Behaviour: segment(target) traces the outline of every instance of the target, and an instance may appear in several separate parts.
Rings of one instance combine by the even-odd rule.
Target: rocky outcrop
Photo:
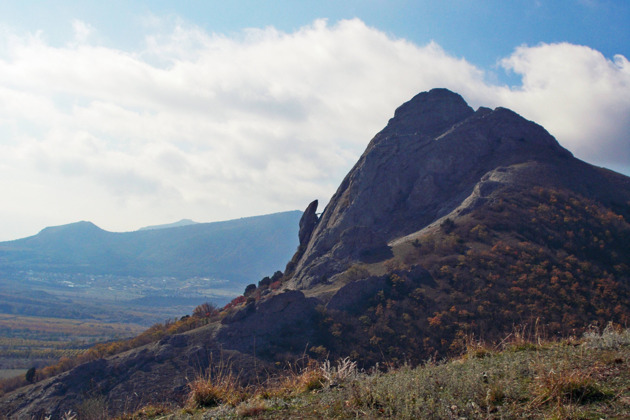
[[[299,222],[299,243],[298,248],[292,258],[288,263],[285,270],[285,276],[289,277],[293,274],[296,264],[302,257],[306,249],[306,247],[319,220],[317,214],[318,200],[315,200],[309,204],[305,210]]]
[[[311,202],[304,212],[300,220],[299,225],[299,244],[306,244],[310,238],[313,231],[318,221],[318,217],[316,212],[318,205],[318,200],[313,200],[315,201]]]
[[[220,330],[217,335],[217,339],[226,348],[249,354],[253,354],[266,360],[274,360],[279,355],[303,352],[309,340],[313,341],[317,334],[317,323],[315,307],[319,302],[313,298],[306,298],[301,291],[288,291],[271,297],[257,304],[253,302],[246,306],[231,317],[224,319],[223,324],[230,326]]]
[[[484,175],[498,167],[532,161],[545,162],[573,158],[544,128],[505,108],[472,110],[460,96],[443,88],[420,94],[398,108],[386,127],[374,137],[357,163],[346,177],[324,211],[301,255],[295,260],[290,288],[307,289],[330,278],[366,256],[372,262],[380,257],[387,258],[386,245],[391,241],[419,230],[453,211],[471,194]]]

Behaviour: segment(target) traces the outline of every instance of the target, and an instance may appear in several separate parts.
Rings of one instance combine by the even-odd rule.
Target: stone
[[[301,244],[305,243],[309,240],[314,229],[318,221],[318,217],[316,212],[318,205],[318,200],[312,201],[305,210],[300,220],[299,225],[299,243]]]

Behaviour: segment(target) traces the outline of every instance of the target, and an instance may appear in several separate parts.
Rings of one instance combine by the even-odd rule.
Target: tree
[[[265,277],[259,281],[258,286],[261,287],[267,287],[271,284],[271,280],[270,277],[267,276]]]
[[[25,374],[25,378],[27,382],[32,383],[35,381],[36,372],[36,368],[34,367],[30,367]]]
[[[209,317],[216,313],[217,311],[216,307],[212,303],[206,302],[194,308],[192,315],[194,317],[204,318],[205,317]]]
[[[245,288],[243,296],[247,297],[253,293],[256,289],[257,288],[255,284],[250,284]]]

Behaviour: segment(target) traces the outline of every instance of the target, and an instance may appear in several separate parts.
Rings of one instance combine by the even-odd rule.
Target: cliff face
[[[485,108],[473,111],[459,95],[444,89],[436,89],[420,94],[398,108],[386,127],[372,139],[363,155],[344,180],[328,204],[307,243],[302,244],[302,253],[294,258],[291,288],[307,289],[328,279],[346,268],[354,261],[368,261],[386,257],[388,242],[421,229],[457,208],[473,191],[484,175],[497,168],[533,161],[546,162],[572,159],[572,155],[566,150],[543,128],[504,108],[492,110]]]

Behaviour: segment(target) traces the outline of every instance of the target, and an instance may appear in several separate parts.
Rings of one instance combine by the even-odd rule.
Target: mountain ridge
[[[0,271],[8,272],[25,271],[57,272],[91,274],[108,274],[146,276],[166,276],[185,277],[214,275],[220,277],[227,275],[243,283],[268,274],[270,264],[279,268],[285,263],[278,255],[290,255],[297,243],[297,221],[301,214],[299,210],[218,222],[191,224],[164,229],[151,229],[129,232],[108,232],[89,222],[84,221],[45,228],[34,236],[0,243]],[[241,254],[246,258],[255,254],[265,255],[262,250],[272,251],[266,255],[276,255],[275,260],[268,264],[252,263],[256,258],[251,258],[247,261],[237,262]],[[263,237],[271,238],[272,244],[266,242]],[[229,268],[220,268],[221,264]]]

